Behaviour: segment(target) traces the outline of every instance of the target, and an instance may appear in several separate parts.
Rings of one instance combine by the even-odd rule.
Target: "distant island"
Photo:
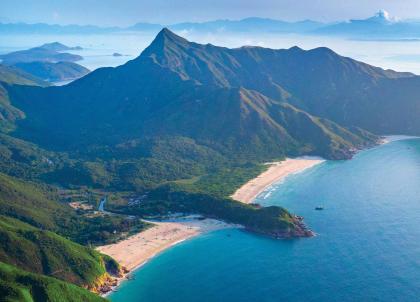
[[[90,70],[74,62],[84,59],[79,55],[64,52],[64,51],[75,50],[82,50],[81,46],[71,47],[67,46],[58,42],[53,42],[26,50],[18,51],[2,55],[0,55],[1,63],[9,66],[13,66],[42,80],[50,82],[56,82],[76,79],[88,74]]]
[[[59,42],[54,42],[50,43],[47,43],[40,46],[39,47],[43,49],[46,49],[52,51],[61,52],[71,50],[83,50],[83,48],[79,46],[70,47]]]
[[[46,44],[26,50],[17,51],[2,55],[0,55],[0,59],[2,60],[2,64],[8,65],[12,65],[18,63],[24,63],[37,61],[40,62],[48,62],[52,63],[63,62],[72,62],[79,61],[84,58],[79,55],[77,55],[63,52],[61,51],[75,49],[56,42],[54,43]]]

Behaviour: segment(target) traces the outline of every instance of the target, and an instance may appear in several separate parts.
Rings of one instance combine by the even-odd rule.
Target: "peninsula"
[[[242,228],[242,225],[231,224],[218,220],[206,218],[195,215],[191,215],[185,217],[159,221],[145,221],[153,224],[150,228],[116,243],[96,247],[98,251],[113,258],[123,267],[125,272],[130,272],[139,267],[155,256],[159,253],[183,241],[187,240],[204,233],[227,228]],[[301,172],[306,169],[310,168],[325,161],[319,158],[302,157],[300,158],[287,158],[283,161],[279,162],[267,163],[270,167],[255,178],[249,181],[239,188],[231,197],[236,200],[245,203],[250,203],[269,186],[286,178],[288,175]],[[128,275],[123,275],[117,279],[117,284],[126,279]],[[303,222],[299,221],[302,227],[304,227]],[[104,294],[108,293],[105,289]]]

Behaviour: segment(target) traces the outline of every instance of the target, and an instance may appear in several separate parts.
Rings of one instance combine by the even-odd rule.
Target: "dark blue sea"
[[[288,240],[275,240],[237,230],[222,230],[200,236],[175,246],[156,257],[134,273],[135,279],[125,282],[117,291],[108,297],[114,302],[158,302],[253,301],[314,301],[318,302],[341,301],[420,301],[420,139],[408,139],[395,141],[357,154],[354,159],[347,161],[327,161],[302,173],[290,176],[284,182],[275,185],[259,197],[257,202],[266,205],[280,205],[299,215],[305,216],[306,224],[318,234],[315,238]],[[323,211],[315,211],[315,206],[324,206]]]

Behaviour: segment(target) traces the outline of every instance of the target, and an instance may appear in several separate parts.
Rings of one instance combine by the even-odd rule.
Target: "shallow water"
[[[420,301],[420,200],[420,139],[412,139],[393,142],[358,154],[353,160],[345,161],[326,162],[300,174],[290,176],[282,184],[271,187],[271,193],[265,200],[262,193],[258,202],[268,205],[273,204],[284,206],[296,214],[303,215],[308,225],[320,235],[314,238],[290,240],[275,240],[236,230],[224,230],[210,233],[182,243],[156,257],[134,273],[135,279],[125,282],[116,292],[109,296],[113,302],[152,301],[301,301]],[[318,205],[325,206],[323,211],[313,210]]]

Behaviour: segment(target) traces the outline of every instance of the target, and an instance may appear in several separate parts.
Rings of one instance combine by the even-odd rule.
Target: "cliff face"
[[[103,275],[96,279],[94,283],[84,287],[87,289],[97,294],[104,294],[112,290],[112,288],[118,285],[118,278],[114,277],[107,273],[103,274]]]
[[[106,272],[97,278],[93,283],[84,287],[89,290],[98,294],[104,294],[112,290],[112,288],[118,285],[120,280],[125,277],[128,271],[113,259],[109,256],[103,255],[102,263],[106,270]]]
[[[0,262],[0,285],[1,301],[41,301],[60,302],[64,301],[71,302],[106,302],[107,300],[81,287],[50,277],[43,275],[31,273],[10,265]]]

